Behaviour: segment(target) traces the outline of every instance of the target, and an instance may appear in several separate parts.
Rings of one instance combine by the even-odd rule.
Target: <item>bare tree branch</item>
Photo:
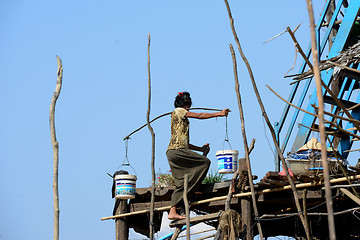
[[[55,106],[61,90],[62,84],[63,68],[61,59],[57,55],[57,62],[58,66],[56,87],[51,101],[50,108],[50,113],[49,117],[51,137],[52,144],[53,150],[53,185],[54,207],[54,240],[59,240],[59,216],[60,212],[59,205],[58,179],[58,174],[59,152],[59,146],[58,142],[56,138],[55,123]]]

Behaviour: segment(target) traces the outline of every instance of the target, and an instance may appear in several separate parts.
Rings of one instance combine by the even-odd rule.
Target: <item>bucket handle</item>
[[[120,165],[118,169],[123,166],[128,166],[133,169],[133,170],[135,173],[135,175],[137,175],[136,171],[131,165],[129,162],[128,158],[126,157],[128,156],[126,156],[122,164]]]
[[[118,169],[123,166],[128,166],[133,169],[133,170],[135,173],[135,175],[137,175],[136,171],[131,165],[129,161],[127,156],[128,150],[128,139],[126,139],[125,142],[125,157],[122,164],[118,167]]]
[[[228,129],[227,118],[228,118],[226,115],[226,119],[225,123],[226,125],[225,134],[225,138],[223,144],[223,150],[225,150],[225,142],[227,142],[231,150],[232,150],[232,147],[229,140],[228,133]]]

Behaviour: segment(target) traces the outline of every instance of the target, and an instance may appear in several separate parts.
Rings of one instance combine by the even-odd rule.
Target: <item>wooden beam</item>
[[[143,203],[133,203],[129,204],[130,208],[130,212],[134,212],[141,211],[146,209],[150,209],[150,202],[147,202]],[[160,202],[155,202],[155,208],[159,208],[166,207],[170,205],[171,205],[171,201],[158,201]]]
[[[273,218],[284,217],[288,217],[295,216],[298,214],[296,213],[291,213],[287,214],[265,214],[260,217],[260,219]],[[360,207],[355,207],[357,208],[353,208],[337,212],[334,213],[334,215],[339,215],[354,211],[356,211],[360,210]],[[326,216],[329,214],[327,213],[323,213],[317,212],[319,213],[307,213],[308,216]]]
[[[201,222],[215,219],[219,218],[220,215],[222,211],[219,212],[210,214],[199,216],[194,217],[190,219],[190,224],[195,224]],[[186,219],[179,219],[181,220],[177,220],[170,222],[169,226],[172,227],[182,226],[186,224]]]
[[[353,194],[351,192],[344,188],[340,188],[341,191],[352,200],[359,205],[360,205],[360,199]]]

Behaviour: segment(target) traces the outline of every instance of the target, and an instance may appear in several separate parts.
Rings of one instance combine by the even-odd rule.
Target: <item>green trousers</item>
[[[210,160],[204,156],[192,151],[189,149],[174,149],[176,150],[169,149],[166,153],[170,167],[175,183],[175,189],[172,195],[171,200],[171,206],[178,206],[183,203],[184,178],[185,174],[188,174],[188,196],[190,196],[201,184],[207,173],[210,166]]]

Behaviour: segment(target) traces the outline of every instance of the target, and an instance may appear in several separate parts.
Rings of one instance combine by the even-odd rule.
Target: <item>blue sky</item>
[[[180,91],[190,91],[193,101],[193,107],[228,108],[232,110],[228,118],[229,136],[232,147],[244,155],[238,109],[235,91],[229,43],[234,45],[238,59],[238,69],[240,85],[245,114],[245,121],[248,141],[256,139],[255,149],[251,155],[253,173],[261,178],[269,171],[274,170],[274,157],[270,134],[265,126],[246,69],[239,56],[231,31],[225,5],[223,1],[69,1],[0,1],[0,107],[2,114],[0,121],[0,187],[1,191],[0,218],[0,240],[10,240],[26,238],[39,240],[53,238],[53,203],[52,182],[53,160],[49,123],[49,109],[51,98],[55,89],[57,68],[56,54],[63,60],[63,87],[56,106],[56,132],[60,147],[59,183],[60,205],[60,239],[114,239],[114,224],[112,220],[101,222],[99,218],[111,215],[114,201],[111,197],[111,180],[106,173],[112,173],[118,169],[125,156],[125,145],[122,138],[146,122],[147,100],[147,44],[149,32],[151,37],[152,118],[172,110],[174,97]],[[296,35],[303,48],[307,48],[310,38],[306,1],[230,1],[236,29],[243,49],[251,65],[270,120],[274,123],[280,119],[284,104],[267,90],[266,83],[287,99],[290,80],[282,78],[293,63],[295,55],[294,45],[287,33],[265,45],[263,42],[283,31],[289,25],[293,30],[298,24],[303,23]],[[138,175],[137,187],[150,187],[151,138],[148,128],[134,134],[129,142],[128,158]],[[211,169],[216,169],[215,151],[222,149],[225,135],[225,118],[205,120],[191,120],[191,143],[198,145],[210,142],[211,150],[209,156],[212,161]],[[170,135],[170,124],[168,116],[153,123],[156,139],[156,169],[164,172],[169,169],[165,154]],[[315,4],[315,17],[319,16],[323,2]],[[298,73],[299,57],[292,73]],[[131,233],[132,238],[140,238],[137,234]]]

